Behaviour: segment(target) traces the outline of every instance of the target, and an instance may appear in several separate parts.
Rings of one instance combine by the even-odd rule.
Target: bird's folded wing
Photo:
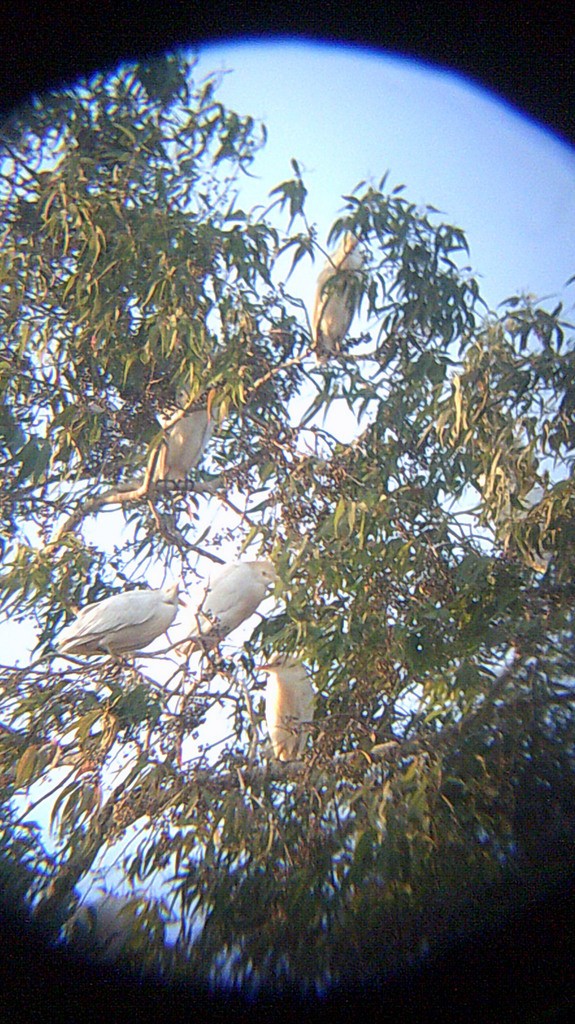
[[[205,606],[202,610],[203,614],[207,616],[213,621],[220,621],[225,622],[239,617],[240,621],[252,614],[265,595],[265,589],[262,593],[261,587],[248,586],[244,585],[241,589],[237,587],[224,588],[223,592],[219,590],[213,602],[207,601]]]
[[[121,603],[114,603],[107,607],[102,603],[91,604],[82,609],[78,617],[62,634],[62,640],[67,638],[63,635],[78,637],[90,635],[110,634],[129,626],[141,625],[147,622],[153,615],[158,606],[158,600],[156,595],[147,594],[135,595],[123,607]]]
[[[310,686],[309,692],[307,688],[295,689],[290,688],[283,694],[282,709],[283,715],[286,719],[290,719],[300,722],[308,722],[313,719],[314,701],[314,696]]]
[[[312,689],[310,692],[302,703],[302,722],[313,722],[315,703],[315,695]]]

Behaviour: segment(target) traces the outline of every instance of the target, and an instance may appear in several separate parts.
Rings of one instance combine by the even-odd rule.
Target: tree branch
[[[143,480],[139,483],[134,481],[127,485],[117,488],[113,488],[88,500],[69,516],[58,530],[52,540],[46,546],[46,550],[59,545],[63,536],[74,529],[87,515],[91,514],[107,504],[125,504],[136,501],[149,496],[153,488],[153,477],[159,456],[160,448],[159,444],[150,457]]]
[[[52,931],[54,927],[53,921],[60,922],[62,905],[67,901],[80,879],[91,867],[102,846],[104,845],[118,799],[138,775],[141,769],[141,764],[137,762],[124,781],[119,784],[99,811],[90,822],[90,827],[68,861],[60,870],[48,887],[47,894],[38,905],[35,912],[35,918],[38,924]]]

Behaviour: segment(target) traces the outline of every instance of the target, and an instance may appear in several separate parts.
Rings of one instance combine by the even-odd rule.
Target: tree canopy
[[[306,211],[307,189],[295,158],[288,176],[254,211],[241,209],[241,182],[266,140],[264,128],[218,102],[216,78],[194,82],[194,64],[180,56],[118,69],[35,101],[3,124],[0,137],[0,440],[2,460],[0,602],[6,621],[34,623],[37,645],[29,664],[2,666],[0,681],[0,761],[3,827],[0,854],[19,896],[56,934],[75,907],[76,890],[101,856],[133,886],[162,896],[160,908],[142,898],[134,965],[246,989],[325,989],[356,969],[365,975],[429,948],[458,921],[477,922],[475,895],[512,878],[520,888],[567,871],[575,830],[573,680],[575,349],[560,304],[549,310],[529,296],[511,296],[492,313],[468,267],[465,233],[406,199],[403,187],[361,182],[342,202],[329,243],[351,231],[365,255],[358,285],[360,311],[340,352],[318,365],[304,304],[289,291],[291,269],[300,264],[314,281],[326,255]],[[55,651],[56,636],[77,608],[136,586],[159,586],[181,574],[186,587],[236,556],[271,559],[282,581],[249,638],[182,661],[167,644],[144,659],[64,658]],[[301,762],[278,764],[266,752],[261,667],[273,654],[299,654],[318,693],[311,741]],[[214,432],[202,462],[184,481],[157,481],[153,469],[166,436],[158,415],[206,407]],[[343,441],[335,425],[342,402],[356,419],[354,436]],[[50,842],[33,814],[48,798],[53,801]],[[174,920],[175,948],[162,941],[167,916]],[[30,790],[33,810],[23,815],[18,801]],[[219,708],[217,736],[208,725]]]

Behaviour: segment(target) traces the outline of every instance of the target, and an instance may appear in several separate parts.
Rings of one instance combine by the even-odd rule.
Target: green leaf
[[[33,781],[38,763],[38,747],[35,745],[29,745],[19,759],[16,767],[15,784],[17,789],[26,787]]]
[[[333,526],[334,536],[337,536],[338,532],[338,527],[341,520],[346,510],[346,504],[345,500],[342,495],[338,500],[335,511],[334,516]]]

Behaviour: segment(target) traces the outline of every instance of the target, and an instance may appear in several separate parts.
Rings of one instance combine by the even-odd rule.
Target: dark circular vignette
[[[180,46],[283,35],[287,38],[348,44],[415,57],[461,73],[486,87],[559,134],[575,142],[575,77],[573,73],[573,34],[565,17],[565,8],[555,0],[532,8],[516,0],[503,4],[498,0],[440,0],[436,4],[407,6],[397,0],[371,5],[328,0],[316,5],[294,2],[287,4],[214,3],[207,0],[170,0],[166,5],[138,0],[102,0],[98,3],[80,5],[73,0],[41,5],[29,0],[3,5],[0,38],[0,110],[9,109],[30,95],[114,64],[120,59],[149,56]]]
[[[2,10],[0,41],[0,110],[8,111],[28,97],[129,58],[150,56],[175,47],[281,35],[321,42],[343,43],[415,57],[455,71],[484,86],[559,135],[575,143],[575,77],[572,73],[572,36],[564,22],[564,8],[555,2],[533,8],[490,0],[451,0],[423,9],[394,1],[373,7],[327,2],[315,6],[296,4],[263,6],[171,0],[165,5],[144,5],[133,0],[102,0],[94,6],[65,1],[41,8],[26,0]],[[15,919],[1,901],[0,990],[5,1021],[78,1020],[91,1014],[92,1019],[143,1019],[144,1014],[168,1021],[189,1020],[195,1015],[219,1021],[294,1019],[301,1015],[318,1020],[344,1013],[370,1013],[404,1022],[477,1020],[531,1024],[565,1021],[572,1018],[574,893],[572,885],[538,897],[503,918],[496,930],[449,946],[441,957],[386,978],[353,978],[345,992],[340,990],[313,1004],[285,996],[279,1003],[262,998],[251,1002],[227,994],[209,995],[201,989],[166,987],[152,980],[142,983],[117,973],[99,971],[61,951],[49,949],[38,934]]]

